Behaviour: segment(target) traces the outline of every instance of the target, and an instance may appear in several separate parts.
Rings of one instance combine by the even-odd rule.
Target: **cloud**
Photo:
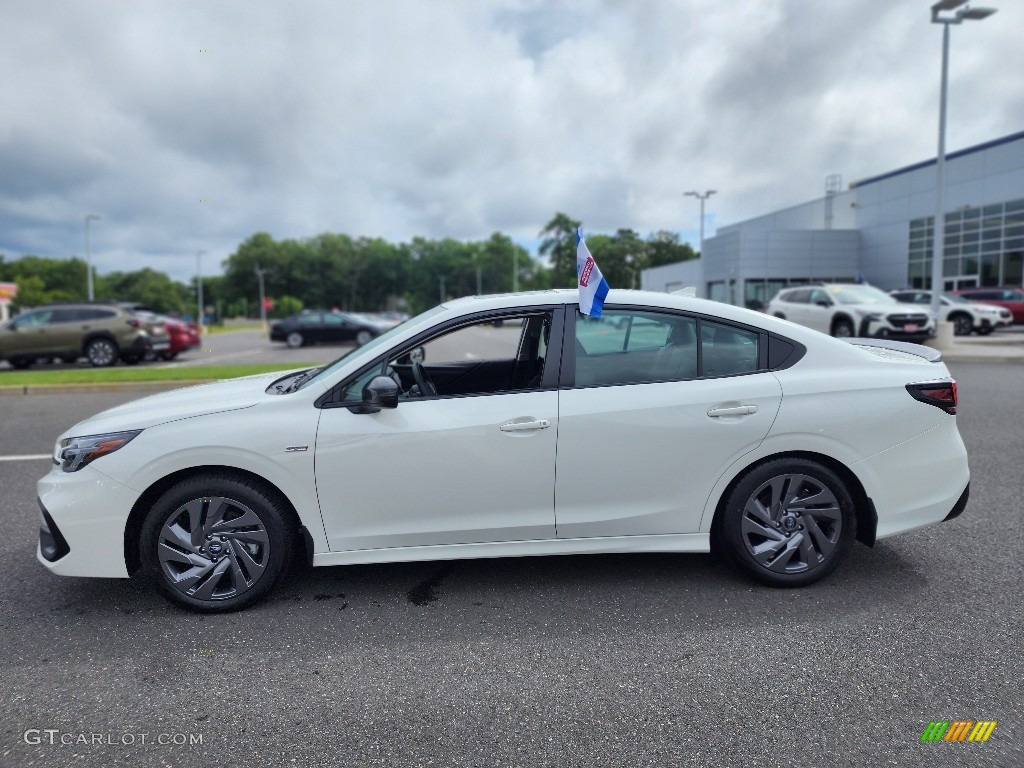
[[[144,262],[184,280],[202,249],[211,264],[256,230],[293,238],[333,231],[405,241],[415,236],[485,238],[496,230],[529,242],[557,210],[583,220],[589,232],[672,229],[695,241],[698,209],[683,190],[716,188],[708,218],[726,224],[822,195],[826,175],[841,172],[846,183],[934,156],[941,29],[929,23],[926,5],[797,0],[684,0],[641,3],[589,0],[551,4],[539,0],[343,3],[304,3],[13,2],[0,5],[1,69],[12,74],[0,86],[0,249],[9,259],[30,251],[59,257],[82,253],[84,214],[103,215],[93,226],[94,260],[101,270],[136,268]],[[1024,9],[1006,3],[992,19],[955,28],[951,61],[949,147],[952,151],[1024,128],[1024,49],[1017,40]]]

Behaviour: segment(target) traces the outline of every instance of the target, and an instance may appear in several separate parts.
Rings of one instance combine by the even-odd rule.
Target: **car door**
[[[47,352],[48,327],[53,313],[53,309],[40,309],[23,315],[12,321],[6,334],[4,354],[9,357],[20,355],[28,357],[42,355]]]
[[[556,508],[557,536],[561,538],[697,533],[711,489],[727,468],[762,442],[774,421],[781,399],[781,388],[775,376],[764,370],[766,359],[761,334],[752,329],[670,312],[606,308],[603,326],[579,319],[566,332],[565,378],[560,396]],[[670,326],[668,334],[648,332],[647,344],[663,337],[663,345],[652,351],[643,341],[635,346],[627,330],[639,319]],[[623,319],[628,321],[619,329],[615,323]]]
[[[825,290],[818,288],[813,288],[810,293],[809,299],[806,309],[806,326],[827,334],[831,333],[832,318],[835,310],[834,303]]]
[[[552,334],[560,337],[561,320],[553,331],[554,308],[540,309],[523,316],[526,322],[512,324],[501,332],[481,320],[460,324],[390,351],[333,390],[323,405],[316,439],[315,476],[327,538],[332,551],[549,539],[555,538],[554,517],[555,453],[558,425],[557,356],[551,365],[548,354]],[[386,373],[402,384],[399,406],[374,413],[354,413],[346,404],[359,403],[363,387],[373,378]],[[441,373],[462,364],[464,375],[438,380],[436,395],[418,385],[409,354],[416,346],[426,346],[426,358]],[[504,379],[496,380],[493,370],[508,370]]]

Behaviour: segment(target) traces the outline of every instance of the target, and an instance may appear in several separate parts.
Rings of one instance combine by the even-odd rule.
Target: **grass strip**
[[[47,385],[173,381],[216,380],[316,366],[316,363],[272,364],[163,367],[148,366],[105,368],[90,368],[55,370],[50,371],[42,370],[16,371],[0,370],[0,387],[13,386],[17,387]]]

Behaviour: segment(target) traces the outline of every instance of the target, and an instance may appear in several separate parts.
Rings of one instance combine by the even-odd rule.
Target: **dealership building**
[[[700,296],[759,309],[784,286],[819,281],[851,281],[862,279],[885,290],[908,287],[931,288],[932,232],[936,203],[936,159],[932,159],[850,184],[841,190],[834,176],[827,184],[825,197],[721,228],[705,241],[700,259],[643,270],[642,288],[668,292],[695,285]],[[947,289],[977,286],[1021,286],[1024,281],[1024,131],[946,155],[945,232],[943,279]]]

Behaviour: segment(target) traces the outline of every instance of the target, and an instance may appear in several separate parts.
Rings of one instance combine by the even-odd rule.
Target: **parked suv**
[[[825,283],[783,289],[767,304],[766,313],[806,326],[837,337],[885,337],[919,343],[935,334],[935,323],[929,312],[910,308],[879,289],[869,285],[859,284]]]
[[[940,312],[943,320],[953,323],[955,335],[970,335],[973,331],[983,336],[1000,327],[1012,325],[1013,320],[1012,313],[1005,307],[969,301],[965,298],[954,294],[942,293],[940,297]],[[890,292],[892,296],[901,302],[923,306],[930,306],[932,294],[929,290],[899,290]]]
[[[26,368],[38,360],[57,358],[69,363],[84,355],[93,366],[110,366],[120,358],[127,363],[137,363],[151,350],[162,351],[169,348],[169,339],[162,324],[145,322],[130,311],[114,305],[84,303],[43,306],[21,314],[0,327],[0,359],[6,359],[14,368]]]
[[[1024,323],[1024,289],[1017,287],[987,288],[981,287],[959,289],[955,293],[973,302],[983,302],[1004,307],[1012,313],[1014,323]]]

